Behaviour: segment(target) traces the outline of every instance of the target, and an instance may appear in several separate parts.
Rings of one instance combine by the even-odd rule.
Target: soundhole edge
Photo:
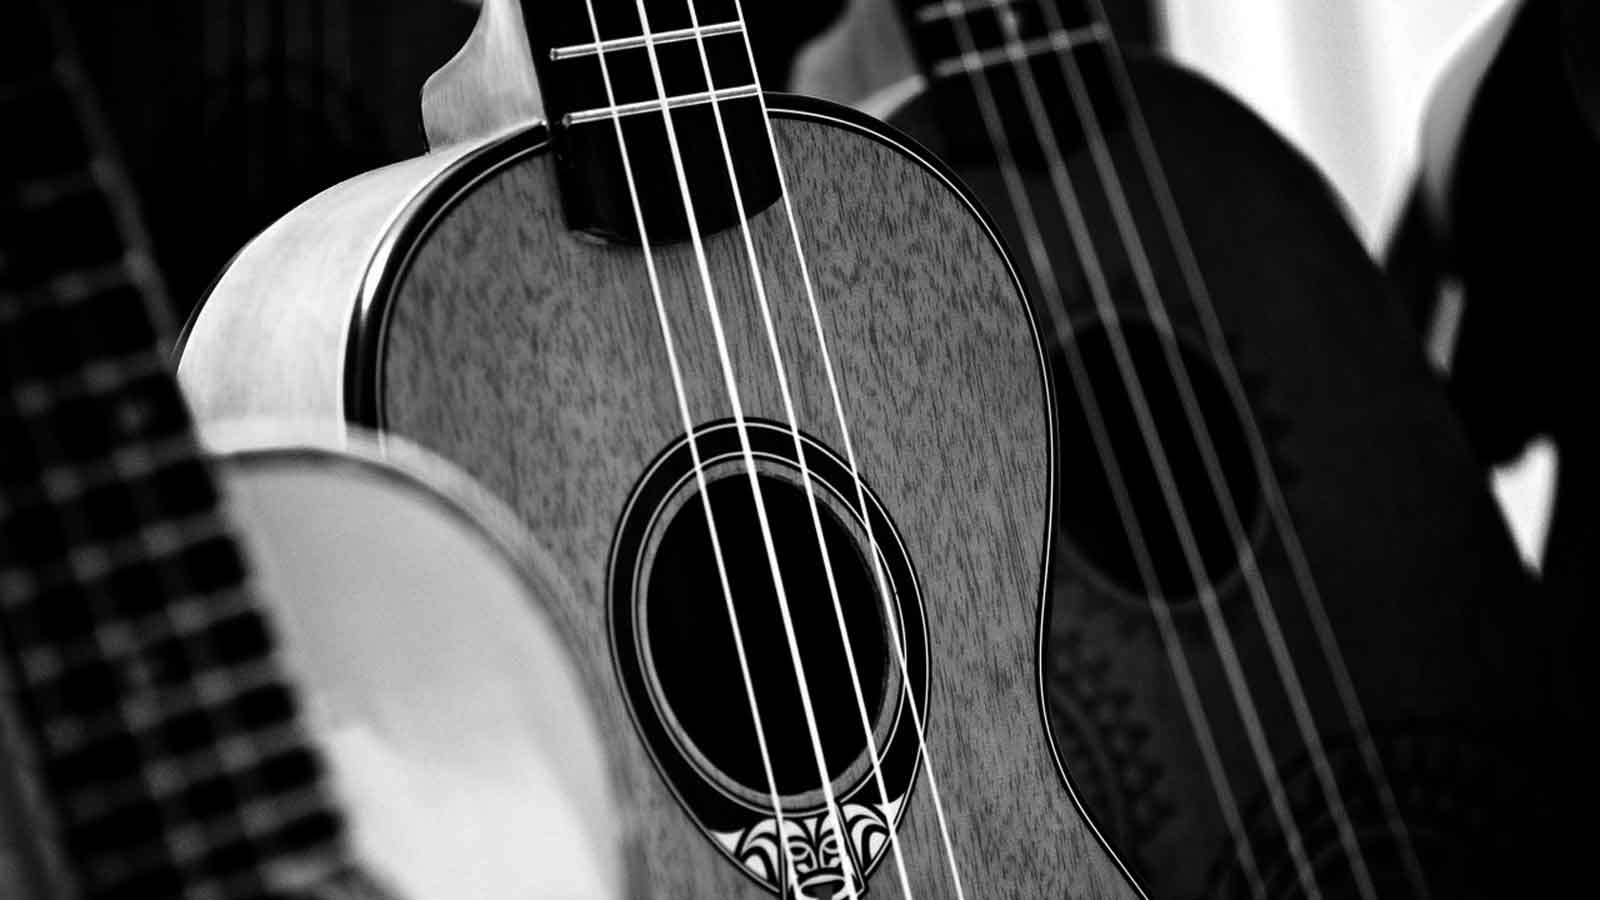
[[[904,680],[889,643],[890,633],[876,587],[865,531],[832,488],[812,484],[840,603],[837,611],[817,554],[816,530],[798,470],[764,455],[755,462],[775,548],[831,788],[840,793],[869,776],[871,747],[887,743]],[[750,702],[704,516],[699,482],[688,473],[658,515],[640,567],[640,645],[653,695],[681,747],[719,787],[749,803],[770,808],[771,798],[749,707]],[[724,561],[779,801],[786,811],[814,809],[826,802],[789,648],[743,457],[723,457],[705,465],[705,483]],[[869,747],[838,627],[841,611],[873,734]]]

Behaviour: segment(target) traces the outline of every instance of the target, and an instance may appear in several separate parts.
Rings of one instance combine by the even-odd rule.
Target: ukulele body
[[[262,234],[222,276],[188,333],[179,374],[201,418],[289,412],[375,424],[453,459],[512,505],[548,549],[572,601],[556,611],[581,656],[615,669],[598,710],[644,859],[636,881],[668,897],[846,896],[845,879],[884,897],[903,895],[888,829],[896,828],[914,897],[956,897],[927,769],[930,763],[965,891],[1021,897],[1131,897],[1138,893],[1066,791],[1042,710],[1040,668],[1054,490],[1054,440],[1042,346],[1019,284],[988,223],[940,168],[864,117],[828,105],[773,95],[768,101],[850,438],[847,450],[781,203],[750,217],[804,449],[795,449],[738,227],[706,238],[711,274],[772,520],[846,834],[829,823],[805,729],[770,712],[798,707],[782,687],[790,653],[777,631],[739,449],[694,260],[687,244],[655,247],[663,300],[716,513],[780,786],[783,823],[771,814],[748,741],[753,732],[724,602],[695,542],[704,529],[671,373],[640,248],[579,238],[566,229],[542,126],[439,152],[334,188]],[[872,540],[892,586],[892,605],[871,590],[841,593],[871,710],[872,750],[857,706],[838,687],[842,640],[826,586],[818,583],[812,522],[794,504],[801,459],[815,484],[840,579],[869,577]],[[919,752],[910,706],[923,710],[926,752]],[[794,855],[794,884],[781,873],[784,843]],[[852,453],[866,493],[858,495],[847,465]],[[895,660],[888,635],[898,634],[908,663]]]
[[[1529,609],[1536,602],[1478,469],[1403,318],[1320,175],[1256,117],[1202,78],[1160,61],[1128,54],[1132,81],[1225,338],[1373,737],[1376,751],[1434,896],[1491,897],[1525,889],[1546,876],[1523,865],[1552,824],[1567,755],[1530,747],[1525,737],[1565,726],[1555,641]],[[1027,261],[1025,237],[966,79],[853,85],[895,104],[886,118],[947,160],[993,213],[1042,309],[1053,305],[1062,498],[1047,664],[1052,725],[1079,797],[1153,897],[1252,896],[1152,606],[1153,592],[1137,570],[1067,359],[1069,333],[1088,371],[1186,659],[1269,898],[1304,896],[1225,670],[1227,656],[1238,661],[1323,896],[1358,896],[1337,830],[1241,563],[1252,556],[1380,897],[1412,896],[1393,831],[1260,483],[1261,464],[1231,403],[1102,55],[1091,47],[1077,54],[1113,160],[1245,532],[1238,543],[1221,516],[1145,297],[1055,59],[1035,59],[1083,215],[1194,532],[1234,653],[1220,652],[1149,462],[1078,252],[1039,147],[1018,149],[1021,172],[1061,291],[1047,297]],[[811,59],[811,72],[905,71],[889,52],[871,67]],[[1021,102],[1001,103],[1002,117],[1019,132],[1029,119]],[[861,49],[862,36],[834,35],[824,50]]]

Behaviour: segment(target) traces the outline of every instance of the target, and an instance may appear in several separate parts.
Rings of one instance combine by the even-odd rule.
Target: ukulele
[[[1571,727],[1558,629],[1528,611],[1535,601],[1465,441],[1397,306],[1351,231],[1323,178],[1255,116],[1200,76],[1117,45],[1099,2],[860,0],[797,62],[794,87],[872,109],[947,160],[996,218],[1046,319],[1061,385],[1057,395],[1062,494],[1047,654],[1050,718],[1078,797],[1152,896],[1177,898],[1496,897],[1529,893],[1561,870],[1527,866],[1557,843],[1568,821],[1558,800],[1577,767],[1571,753],[1530,744],[1529,736]]]
[[[620,764],[642,858],[639,881],[662,897],[1137,897],[1137,890],[1072,802],[1043,716],[1040,658],[1057,468],[1045,358],[1025,296],[991,226],[945,168],[893,132],[833,104],[761,92],[738,4],[723,2],[488,2],[464,50],[424,88],[431,153],[330,188],[255,238],[220,278],[187,333],[179,375],[205,419],[275,411],[378,426],[449,457],[512,503],[576,591],[559,615],[585,657],[613,669],[600,709],[608,746]],[[544,122],[517,115],[536,101]]]
[[[595,679],[576,665],[543,606],[563,588],[510,514],[445,463],[406,444],[302,426],[258,426],[208,434],[211,452],[202,451],[159,345],[160,285],[130,190],[65,29],[27,4],[10,21],[34,42],[0,90],[5,113],[31,112],[29,168],[14,168],[0,286],[0,896],[42,898],[202,897],[414,898],[451,896],[613,900],[622,896],[626,877],[607,761],[585,697]]]

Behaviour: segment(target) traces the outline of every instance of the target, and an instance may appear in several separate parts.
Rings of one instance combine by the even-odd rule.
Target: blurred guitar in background
[[[1591,718],[1596,668],[1589,640],[1600,621],[1600,422],[1592,392],[1597,378],[1591,341],[1600,325],[1593,257],[1600,235],[1593,210],[1600,207],[1600,6],[1580,0],[1530,0],[1508,3],[1467,40],[1438,81],[1421,130],[1422,158],[1412,203],[1387,249],[1387,266],[1448,381],[1452,401],[1476,452],[1487,463],[1505,466],[1539,445],[1555,454],[1555,474],[1539,573],[1544,592],[1538,616],[1552,634],[1564,637],[1553,649],[1571,675],[1563,703]],[[1592,771],[1579,771],[1570,788],[1576,805],[1594,808],[1600,788]]]
[[[379,452],[370,439],[267,424],[213,435],[203,451],[166,360],[168,313],[135,198],[69,35],[48,12],[27,1],[6,14],[0,116],[26,125],[0,206],[6,243],[0,256],[0,896],[46,900],[189,897],[376,900],[463,896],[517,900],[621,900],[627,876],[606,761],[584,699],[596,676],[577,667],[541,605],[561,590],[510,515],[447,464],[396,440]]]
[[[260,229],[321,189],[366,170],[422,152],[425,146],[416,104],[419,86],[463,43],[476,18],[476,3],[457,0],[182,0],[60,0],[84,49],[85,69],[104,99],[110,128],[118,137],[135,192],[154,201],[146,209],[154,258],[169,285],[174,315],[181,322],[234,252]],[[795,48],[837,13],[838,0],[801,4],[751,4],[758,60],[770,84],[780,84]]]
[[[87,65],[110,102],[112,124],[129,150],[139,192],[154,198],[152,254],[166,270],[180,317],[243,240],[309,194],[348,175],[422,149],[415,113],[415,85],[459,44],[472,23],[472,9],[446,0],[387,3],[332,0],[326,3],[285,0],[233,0],[211,3],[163,3],[152,1],[114,4],[67,3],[89,50]],[[1570,27],[1559,37],[1550,17],[1534,7],[1582,12],[1584,3],[1530,3],[1515,33],[1521,39],[1493,43],[1486,57],[1504,59],[1497,69],[1515,73],[1490,77],[1505,86],[1494,92],[1497,113],[1476,113],[1470,132],[1493,149],[1446,181],[1466,185],[1473,170],[1480,185],[1498,186],[1488,215],[1450,217],[1471,240],[1452,238],[1453,267],[1465,264],[1478,271],[1504,263],[1489,279],[1505,302],[1478,304],[1465,321],[1455,361],[1457,405],[1475,449],[1486,458],[1512,453],[1528,435],[1544,431],[1558,433],[1564,446],[1563,495],[1578,498],[1557,510],[1565,519],[1553,529],[1545,576],[1554,583],[1592,585],[1593,519],[1576,519],[1592,508],[1592,470],[1582,467],[1595,446],[1579,405],[1570,402],[1578,387],[1592,380],[1582,368],[1582,348],[1551,347],[1550,341],[1580,343],[1586,334],[1583,304],[1558,302],[1582,293],[1587,232],[1581,225],[1589,204],[1591,117],[1582,89],[1586,51],[1570,37],[1591,32]],[[1486,601],[1477,612],[1484,621],[1459,630],[1481,637],[1483,658],[1471,661],[1471,674],[1457,680],[1460,668],[1445,666],[1436,677],[1457,682],[1461,697],[1471,695],[1504,672],[1503,696],[1527,699],[1523,718],[1512,727],[1483,729],[1461,716],[1445,722],[1444,731],[1461,727],[1473,734],[1466,743],[1438,734],[1441,719],[1418,717],[1389,730],[1375,729],[1379,760],[1401,788],[1397,803],[1417,828],[1411,837],[1423,847],[1423,859],[1459,859],[1463,878],[1473,878],[1484,865],[1531,856],[1562,843],[1561,822],[1541,836],[1536,818],[1517,818],[1522,786],[1516,765],[1501,765],[1507,756],[1544,764],[1546,780],[1531,789],[1567,786],[1580,768],[1567,765],[1564,755],[1578,681],[1565,666],[1567,648],[1552,639],[1590,634],[1587,624],[1557,617],[1543,605],[1537,617],[1523,614],[1527,603]],[[1137,562],[1123,558],[1123,582],[1093,574],[1096,568],[1080,554],[1064,556],[1058,567],[1083,597],[1094,597],[1097,640],[1063,636],[1055,664],[1057,730],[1085,803],[1138,870],[1171,873],[1177,881],[1194,874],[1211,848],[1183,848],[1183,815],[1196,815],[1208,789],[1191,768],[1182,778],[1149,748],[1190,726],[1180,703],[1170,700],[1160,715],[1141,713],[1141,701],[1126,685],[1169,676],[1148,652],[1141,658],[1142,676],[1130,677],[1124,643],[1139,643],[1151,649],[1151,623],[1136,592],[1126,588]],[[841,2],[811,4],[750,4],[750,28],[767,85],[781,83],[769,69],[786,72],[791,51],[844,7]],[[1309,842],[1324,839],[1329,849],[1317,864],[1347,866],[1348,855],[1332,834],[1338,824],[1317,784],[1313,759],[1285,778],[1290,816],[1310,815]],[[1479,489],[1467,478],[1458,437],[1446,436],[1444,492],[1460,492],[1470,510],[1458,517],[1407,506],[1418,528],[1442,521],[1446,526],[1487,531]],[[1442,630],[1425,618],[1439,611],[1429,608],[1419,620],[1388,631],[1363,625],[1352,661],[1364,656],[1391,657],[1398,647],[1417,648],[1416,667],[1432,664],[1427,652]],[[1243,868],[1236,853],[1211,853],[1219,861],[1204,889],[1231,885],[1247,895],[1279,891],[1309,893],[1294,864],[1284,864],[1276,881],[1266,877],[1254,882],[1228,867]],[[1393,846],[1394,827],[1375,811],[1380,797],[1369,787],[1357,790],[1352,815],[1359,841],[1376,844],[1381,861]],[[1248,614],[1237,564],[1247,556],[1226,539],[1209,551],[1218,563],[1219,594],[1227,616]],[[902,36],[901,53],[865,63],[858,55],[815,70],[832,75],[882,71],[885,61],[902,75],[918,77],[919,64]],[[1497,572],[1478,586],[1487,595],[1511,580],[1501,539],[1491,538],[1486,551],[1463,564],[1463,572],[1441,578],[1473,581],[1473,565]],[[1333,267],[1347,272],[1355,268],[1347,234],[1335,225],[1318,187],[1294,195],[1306,196],[1340,261]],[[1112,5],[1112,31],[1122,38],[1145,31],[1155,42],[1163,33],[1141,3]],[[1112,500],[1073,494],[1069,485],[1069,513],[1074,502],[1090,524],[1101,519],[1114,555],[1121,528]],[[1330,755],[1338,780],[1371,778],[1372,769],[1358,745],[1334,738]],[[1376,595],[1398,618],[1409,615],[1431,591],[1392,578]],[[1253,830],[1240,843],[1283,844],[1269,797],[1247,817]],[[1381,581],[1401,573],[1353,549],[1333,566]],[[1322,498],[1342,494],[1353,481],[1331,479],[1322,482],[1290,480],[1292,509],[1307,493]],[[1407,284],[1420,285],[1418,307],[1426,307],[1436,295],[1436,273],[1395,265]],[[1189,623],[1184,640],[1203,632],[1194,592],[1174,603],[1178,623]],[[1381,674],[1359,677],[1364,691],[1373,682],[1402,694],[1413,689],[1406,679]],[[1149,338],[1145,366],[1161,367],[1161,333],[1136,325]],[[936,134],[938,115],[919,125],[924,142],[949,149],[945,138]],[[1538,654],[1527,647],[1555,650],[1542,661],[1543,673],[1531,673],[1516,662]],[[1082,477],[1105,481],[1093,456],[1079,462]],[[1221,410],[1221,431],[1239,427],[1230,422],[1226,391],[1210,412]],[[1182,890],[1155,878],[1151,882],[1154,896],[1183,896]],[[1090,211],[1106,220],[1096,224],[1097,233],[1112,234],[1117,228],[1105,208]],[[903,35],[905,25],[879,11],[878,26]],[[1327,896],[1339,895],[1315,870],[1309,884]],[[1289,279],[1295,287],[1279,296],[1291,296],[1307,282],[1324,291],[1316,276]],[[1236,225],[1231,214],[1203,230],[1225,234]],[[1062,401],[1074,402],[1065,364],[1060,367]],[[1206,473],[1191,473],[1185,489],[1204,492]],[[1551,71],[1557,56],[1545,51],[1554,39],[1562,45],[1562,71]],[[1364,406],[1374,395],[1363,392],[1355,397],[1356,415],[1375,415]],[[1275,145],[1268,155],[1289,169],[1298,168]],[[1502,867],[1482,885],[1500,885],[1512,870]],[[1192,354],[1199,342],[1193,329],[1179,345]],[[1382,551],[1386,560],[1403,556],[1404,541]],[[1184,567],[1183,549],[1167,548],[1168,559]],[[1262,530],[1259,503],[1252,521],[1252,541]],[[1271,548],[1251,543],[1270,569]],[[1362,533],[1355,545],[1380,544],[1378,536]],[[858,22],[867,4],[852,4],[850,22]],[[1392,334],[1386,325],[1377,343],[1392,348]],[[1254,270],[1243,264],[1230,277],[1248,279]],[[1304,410],[1278,397],[1277,405],[1303,415]],[[1399,494],[1412,490],[1404,481],[1387,485]],[[1506,354],[1531,366],[1513,371]],[[1494,655],[1514,645],[1524,648],[1507,658]],[[1335,701],[1315,701],[1319,718]],[[1218,118],[1234,118],[1238,111],[1225,105]],[[1137,463],[1143,452],[1134,444],[1127,457]],[[1204,4],[1187,4],[1189,21]],[[1542,759],[1535,744],[1554,745]],[[1217,194],[1230,199],[1229,185],[1218,185]],[[1175,802],[1173,783],[1187,779]],[[1135,69],[1152,71],[1159,67],[1136,61]],[[1439,591],[1444,600],[1458,602],[1460,595]],[[1315,646],[1303,658],[1318,664]],[[1469,293],[1486,298],[1491,292],[1478,287]],[[1217,14],[1222,31],[1233,19]],[[1541,303],[1538,313],[1528,313],[1529,302]],[[1449,884],[1434,896],[1457,893]],[[1075,177],[1086,165],[1080,151]],[[1145,502],[1163,505],[1162,497],[1150,496]],[[1507,596],[1524,597],[1520,589],[1504,591]],[[1319,114],[1314,97],[1307,115]],[[1331,443],[1330,455],[1347,445]],[[1259,134],[1259,122],[1243,128]],[[829,36],[836,47],[843,31]],[[1266,432],[1275,447],[1281,436]],[[1092,552],[1093,536],[1081,543]],[[1557,108],[1545,118],[1547,101]],[[24,153],[39,145],[23,142]],[[1010,121],[1026,121],[1026,111]],[[1529,884],[1546,873],[1533,872]],[[1275,376],[1265,381],[1269,394]],[[1418,738],[1418,728],[1433,732]]]
[[[1512,820],[1545,835],[1564,814],[1557,801],[1577,762],[1522,743],[1529,735],[1570,726],[1580,712],[1567,704],[1570,674],[1552,654],[1564,637],[1526,612],[1534,598],[1476,462],[1401,312],[1321,174],[1249,111],[1205,80],[1153,56],[1118,48],[1099,2],[856,0],[833,29],[799,57],[792,85],[883,114],[951,163],[996,215],[1054,332],[1064,469],[1050,664],[1051,713],[1081,800],[1155,897],[1496,897],[1527,890],[1546,876],[1522,864],[1543,843]]]

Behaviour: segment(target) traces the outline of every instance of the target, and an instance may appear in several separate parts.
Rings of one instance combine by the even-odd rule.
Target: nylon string
[[[712,280],[709,263],[695,213],[675,124],[672,118],[656,46],[656,39],[650,24],[644,0],[635,0],[665,129],[707,310],[718,352],[724,386],[728,394],[756,512],[765,555],[771,574],[786,641],[795,673],[812,752],[816,764],[827,811],[841,844],[848,836],[823,753],[819,730],[796,634],[756,465],[736,376],[734,372]],[[845,878],[846,893],[854,900],[859,898],[852,879]]]
[[[881,796],[887,801],[890,795],[882,773],[881,760],[846,623],[829,550],[825,539],[810,470],[805,460],[805,453],[785,366],[779,345],[760,263],[739,185],[719,100],[716,95],[708,53],[693,0],[687,0],[691,21],[724,161],[733,195],[741,236],[778,382],[796,458],[798,464],[843,649],[852,689],[867,745],[872,774]],[[888,831],[890,844],[904,896],[909,899],[913,894],[896,823],[891,822]],[[759,96],[759,79],[752,62],[751,74]],[[774,151],[773,160],[775,170],[780,167],[780,160]],[[903,683],[909,688],[909,672],[903,672]],[[848,836],[841,830],[839,837],[842,844]],[[736,16],[742,25],[742,11],[736,9]],[[878,549],[874,544],[870,549],[875,559]],[[847,852],[840,858],[851,859]]]
[[[784,818],[782,804],[778,796],[771,757],[753,685],[753,681],[717,528],[710,502],[705,471],[695,436],[693,421],[688,405],[687,395],[651,245],[645,225],[640,199],[606,58],[603,52],[597,55],[614,130],[618,143],[631,204],[638,229],[659,327],[662,335],[681,424],[687,441],[735,648],[747,701],[749,705],[778,834],[783,863],[787,868],[787,879],[792,884],[796,871],[793,853],[787,840],[782,839]],[[600,40],[599,27],[592,0],[584,0],[595,42]]]
[[[1369,723],[1345,660],[1285,498],[1282,487],[1222,333],[1220,321],[1175,202],[1119,46],[1110,40],[1108,50],[1113,78],[1129,120],[1130,130],[1142,168],[1150,181],[1161,218],[1178,257],[1181,274],[1199,312],[1202,328],[1238,416],[1248,424],[1247,437],[1260,470],[1265,473],[1266,500],[1306,607],[1345,714],[1357,738],[1363,762],[1375,784],[1383,812],[1399,847],[1409,883],[1415,895],[1426,900],[1431,894],[1407,826],[1400,813],[1391,782],[1371,735]],[[1103,0],[1091,0],[1095,13],[1105,21]]]

